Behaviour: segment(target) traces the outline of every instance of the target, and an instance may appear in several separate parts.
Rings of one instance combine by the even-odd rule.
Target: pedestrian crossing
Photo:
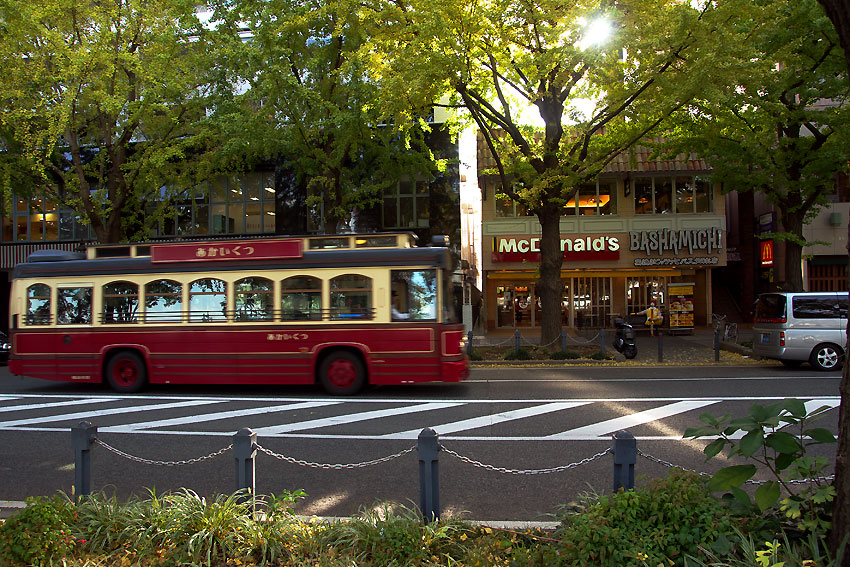
[[[700,413],[744,415],[752,403],[769,404],[782,398],[722,397],[682,399],[661,398],[505,400],[339,399],[220,397],[54,395],[24,394],[0,396],[0,431],[30,431],[51,432],[66,431],[81,421],[89,421],[103,433],[153,435],[206,436],[232,436],[238,429],[249,427],[261,438],[288,437],[295,438],[361,440],[415,440],[424,428],[430,427],[443,439],[463,441],[589,441],[610,439],[612,433],[625,429],[644,440],[681,440],[685,428],[699,425]],[[838,395],[804,399],[808,412],[824,406],[834,410],[841,403]],[[837,420],[837,411],[826,417]]]

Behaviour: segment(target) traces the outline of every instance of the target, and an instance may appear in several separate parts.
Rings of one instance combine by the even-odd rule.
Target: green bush
[[[566,359],[571,359],[569,360],[581,358],[581,354],[571,351],[556,351],[551,354],[551,359],[561,360]]]
[[[471,361],[479,361],[483,360],[483,357],[481,353],[477,351],[473,350],[468,355]]]
[[[25,508],[13,515],[0,525],[0,565],[12,564],[31,565],[51,565],[71,555],[78,542],[71,530],[75,520],[74,504],[64,495],[56,495],[50,498],[40,497],[31,497],[27,499]]]
[[[594,360],[610,360],[611,356],[601,351],[598,351],[593,353],[588,357]]]
[[[729,543],[725,535],[732,532],[732,521],[728,511],[721,502],[711,496],[705,481],[696,474],[673,470],[667,478],[653,480],[648,486],[599,497],[585,506],[581,513],[569,512],[563,517],[558,533],[562,543],[565,563],[569,565],[582,566],[615,565],[619,567],[635,567],[684,565],[685,555],[700,556],[704,548],[722,552],[729,550]]]
[[[513,349],[504,354],[504,360],[531,360],[532,357],[529,351],[525,349],[521,349],[517,350]]]

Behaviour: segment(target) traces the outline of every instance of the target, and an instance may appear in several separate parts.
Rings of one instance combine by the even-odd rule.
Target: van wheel
[[[826,343],[817,346],[812,352],[809,362],[816,370],[827,371],[838,370],[842,368],[844,360],[844,353],[842,349],[836,345],[831,343]]]
[[[322,361],[319,372],[319,381],[325,391],[332,395],[353,395],[365,387],[366,377],[363,363],[358,356],[348,351],[338,350],[327,355]]]
[[[147,370],[144,361],[137,353],[128,351],[122,351],[112,356],[108,361],[105,372],[107,382],[114,391],[121,393],[134,393],[140,391],[147,382]]]

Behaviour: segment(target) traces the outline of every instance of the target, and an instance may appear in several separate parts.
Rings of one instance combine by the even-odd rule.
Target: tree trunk
[[[783,287],[783,291],[791,291],[798,292],[804,290],[802,271],[802,247],[799,243],[789,239],[785,241],[785,255],[784,278],[785,287]],[[795,213],[790,214],[786,213],[781,220],[785,232],[795,235],[803,235],[803,216]]]
[[[562,329],[562,302],[563,284],[561,278],[561,270],[563,262],[563,254],[560,247],[560,207],[550,203],[544,203],[537,212],[537,217],[541,224],[542,235],[540,245],[541,256],[540,269],[540,278],[536,285],[537,293],[541,301],[541,345],[548,345],[556,341],[560,336]]]
[[[845,353],[845,361],[842,372],[842,377],[839,387],[840,400],[838,424],[838,440],[835,463],[835,479],[833,485],[836,492],[833,505],[832,527],[830,532],[829,545],[832,552],[836,553],[844,541],[845,547],[840,567],[850,567],[850,541],[850,364]],[[850,338],[850,322],[848,322],[848,338]],[[848,254],[850,254],[850,239],[848,239]],[[850,224],[848,224],[848,236],[850,236]],[[850,273],[848,273],[848,283],[850,283]]]

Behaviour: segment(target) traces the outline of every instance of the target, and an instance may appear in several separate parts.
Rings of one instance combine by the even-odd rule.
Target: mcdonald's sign
[[[773,259],[774,255],[773,244],[774,244],[773,240],[765,240],[760,242],[760,251],[761,267],[768,267],[773,266]]]

